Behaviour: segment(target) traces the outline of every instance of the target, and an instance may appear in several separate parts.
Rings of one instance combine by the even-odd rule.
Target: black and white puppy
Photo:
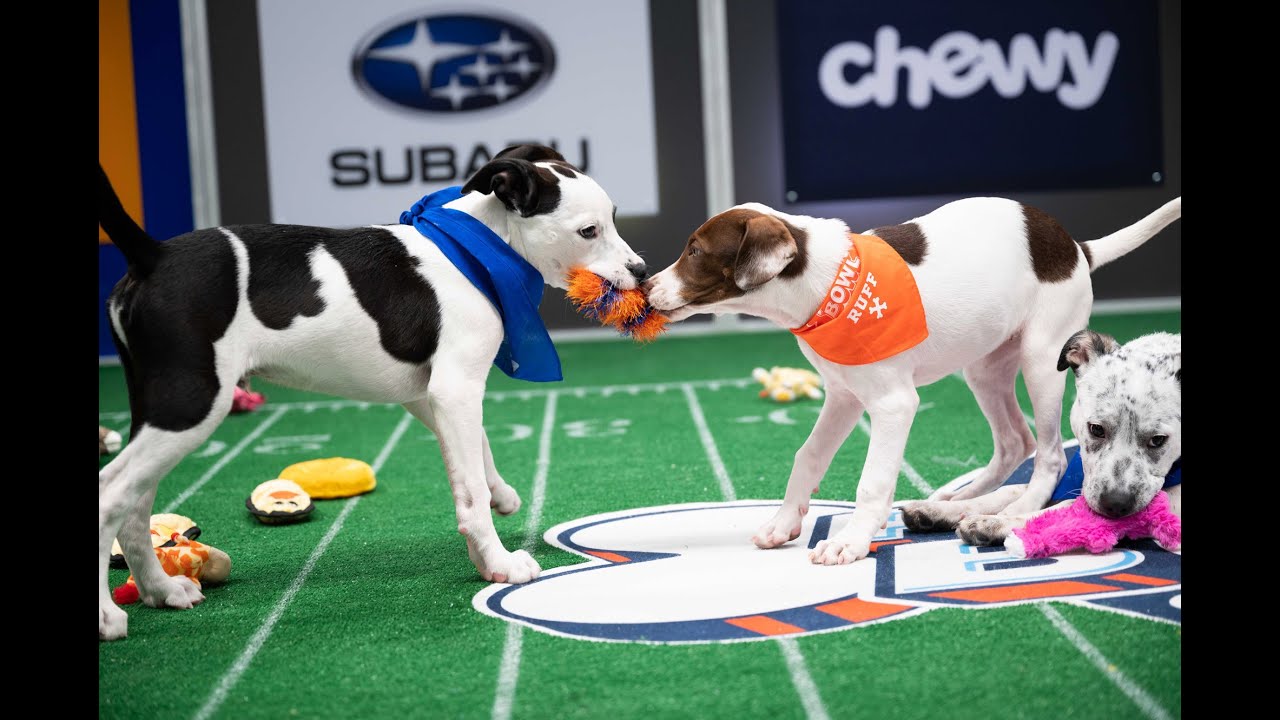
[[[281,384],[370,402],[399,403],[434,432],[440,443],[455,502],[459,532],[465,536],[469,556],[485,580],[522,583],[537,577],[541,569],[525,551],[507,552],[495,531],[490,507],[505,515],[517,511],[522,500],[497,472],[481,420],[486,378],[504,335],[502,320],[486,297],[430,242],[411,225],[377,225],[346,229],[282,225],[240,225],[198,230],[159,244],[128,218],[103,172],[99,200],[100,224],[129,261],[129,270],[108,299],[108,314],[128,385],[132,420],[131,443],[99,473],[99,639],[119,639],[127,634],[127,615],[112,602],[106,570],[113,538],[118,537],[144,602],[153,607],[190,608],[204,597],[188,579],[168,577],[160,567],[146,534],[158,482],[186,455],[201,446],[230,411],[235,383],[248,374]],[[626,290],[645,277],[645,264],[617,233],[614,204],[603,189],[551,148],[525,145],[505,149],[465,184],[462,197],[446,205],[478,219],[536,268],[550,285],[563,288],[566,270],[581,265]]]
[[[1083,477],[1081,492],[1094,512],[1111,517],[1123,517],[1144,509],[1162,488],[1173,466],[1181,457],[1181,335],[1160,332],[1142,336],[1122,346],[1114,338],[1087,329],[1077,332],[1064,344],[1058,359],[1059,370],[1071,369],[1076,377],[1076,396],[1069,415],[1072,431],[1079,440]],[[999,544],[1041,511],[1038,507],[1017,514],[1005,510],[1027,492],[1027,485],[1007,485],[973,499],[938,499],[949,496],[978,476],[975,470],[939,489],[932,499],[903,505],[903,519],[909,530],[936,531],[955,528],[960,538],[973,545]],[[1171,510],[1181,516],[1181,483],[1167,489]],[[1069,505],[1074,498],[1059,503]]]

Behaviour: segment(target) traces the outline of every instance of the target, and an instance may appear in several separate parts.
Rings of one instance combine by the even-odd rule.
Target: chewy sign
[[[907,102],[915,109],[928,108],[935,92],[951,99],[971,96],[989,84],[1003,98],[1021,97],[1029,82],[1036,92],[1052,92],[1063,106],[1079,110],[1093,106],[1105,90],[1120,46],[1116,34],[1106,30],[1098,35],[1091,54],[1083,35],[1054,28],[1045,33],[1043,47],[1028,33],[1015,34],[1006,48],[994,39],[982,39],[965,31],[952,31],[938,38],[928,49],[901,45],[899,30],[886,24],[877,30],[873,47],[855,40],[839,43],[826,52],[818,66],[818,82],[825,96],[840,107],[858,107],[873,101],[883,108],[897,103],[900,72],[906,72]],[[848,81],[850,69],[866,69],[855,82]]]
[[[794,202],[937,194],[1000,194],[1037,190],[1159,185],[1164,179],[1158,6],[1152,0],[1037,3],[986,0],[958,3],[935,0],[903,0],[895,3],[780,3],[777,23],[786,200]],[[1179,45],[1171,41],[1164,53],[1177,53]]]

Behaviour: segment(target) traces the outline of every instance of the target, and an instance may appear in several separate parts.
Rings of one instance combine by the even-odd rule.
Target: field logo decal
[[[778,508],[778,501],[742,500],[732,502],[679,504],[600,514],[557,525],[544,534],[547,543],[582,556],[587,562],[548,570],[528,585],[491,584],[474,597],[473,606],[480,612],[547,633],[586,640],[672,644],[747,641],[846,630],[876,623],[903,620],[939,607],[987,608],[1054,600],[1176,624],[1181,624],[1181,557],[1147,540],[1127,542],[1105,555],[1074,554],[1045,559],[1018,559],[998,547],[968,547],[952,533],[914,533],[907,531],[896,508],[886,528],[874,539],[870,558],[850,565],[826,568],[807,561],[808,549],[849,522],[854,503],[814,501],[797,539],[780,549],[760,550],[750,543],[751,534]]]

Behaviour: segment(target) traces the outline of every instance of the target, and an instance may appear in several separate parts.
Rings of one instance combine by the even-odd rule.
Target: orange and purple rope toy
[[[566,278],[568,286],[567,296],[580,313],[605,325],[611,325],[621,334],[641,342],[650,342],[664,331],[668,319],[650,305],[644,293],[640,289],[620,290],[609,281],[583,268],[579,267],[571,269]]]

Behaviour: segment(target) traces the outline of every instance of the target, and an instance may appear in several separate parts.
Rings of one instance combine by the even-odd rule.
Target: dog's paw
[[[101,431],[106,428],[100,428],[100,451],[100,455],[105,454],[113,454],[119,452],[123,444],[123,438],[119,432],[112,430]]]
[[[111,602],[100,603],[99,641],[110,641],[125,638],[127,634],[128,617],[127,613]]]
[[[866,540],[843,538],[838,534],[832,538],[820,542],[809,553],[809,559],[813,564],[830,565],[840,565],[849,564],[866,557],[869,553],[870,541]]]
[[[977,546],[991,546],[1003,544],[1013,528],[1012,523],[1009,518],[991,515],[979,515],[966,518],[959,523],[956,530],[958,537],[966,544]]]
[[[504,551],[493,554],[485,561],[477,565],[477,569],[486,581],[502,583],[523,584],[537,578],[540,573],[541,569],[537,562],[524,550],[518,550],[514,552],[508,552]]]
[[[139,587],[140,598],[145,605],[156,608],[191,609],[205,599],[200,589],[188,578],[184,576],[167,578],[146,588]]]
[[[490,506],[500,515],[510,515],[518,511],[522,505],[522,501],[517,491],[509,485],[502,483],[492,491]]]
[[[782,505],[770,521],[761,526],[752,538],[753,543],[758,547],[764,549],[776,548],[800,536],[802,518],[807,512],[808,508],[798,508]]]
[[[903,522],[908,530],[915,532],[937,532],[955,529],[957,525],[964,517],[963,509],[950,502],[914,501],[903,505],[901,509]]]

